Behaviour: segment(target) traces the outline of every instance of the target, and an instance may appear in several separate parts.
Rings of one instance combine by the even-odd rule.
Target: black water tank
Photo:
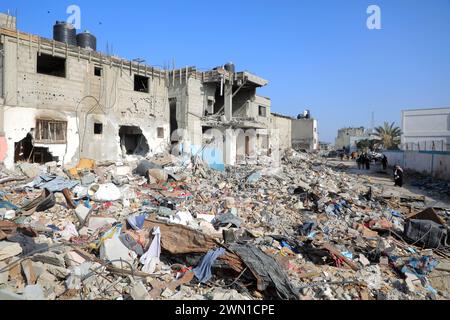
[[[89,49],[96,51],[96,47],[97,41],[95,36],[88,31],[83,31],[85,32],[79,33],[76,37],[78,46],[82,48]]]
[[[74,26],[73,25],[63,21],[57,21],[53,28],[53,39],[60,42],[66,43],[70,45],[77,46],[76,30]]]
[[[230,63],[225,64],[224,69],[232,73],[235,73],[235,66],[232,62],[228,62]]]

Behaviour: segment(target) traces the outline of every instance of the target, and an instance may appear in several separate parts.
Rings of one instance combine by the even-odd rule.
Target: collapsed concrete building
[[[234,65],[229,64],[206,72],[199,72],[193,67],[169,71],[169,95],[171,114],[171,124],[172,142],[184,141],[183,148],[188,149],[194,154],[205,145],[204,139],[209,137],[213,141],[209,143],[204,154],[210,163],[233,165],[258,156],[263,149],[266,155],[270,148],[277,145],[276,141],[270,139],[271,130],[269,126],[271,102],[269,98],[258,96],[256,92],[257,88],[267,85],[268,81],[248,72],[235,72]]]
[[[103,160],[118,160],[127,155],[137,154],[142,155],[165,150],[169,143],[169,105],[165,71],[141,65],[135,62],[104,55],[94,51],[73,46],[10,29],[2,28],[0,41],[1,59],[1,89],[0,130],[6,138],[7,148],[4,162],[7,167],[11,167],[14,162],[21,161],[43,162],[57,160],[66,163],[75,162],[81,157]]]
[[[0,133],[6,141],[2,156],[3,163],[10,168],[17,162],[25,161],[43,163],[50,161],[58,161],[63,164],[73,164],[83,157],[101,161],[118,161],[137,156],[147,156],[171,150],[200,156],[209,163],[218,167],[256,160],[260,156],[269,156],[276,160],[281,150],[291,147],[290,120],[279,121],[271,114],[271,100],[256,94],[256,89],[267,85],[268,81],[249,72],[236,72],[232,63],[203,73],[192,67],[164,71],[141,63],[103,54],[93,49],[17,31],[15,20],[6,15],[2,15],[0,28]]]

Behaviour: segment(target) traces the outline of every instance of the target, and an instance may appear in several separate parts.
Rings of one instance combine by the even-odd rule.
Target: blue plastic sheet
[[[0,208],[3,208],[11,210],[18,210],[19,208],[10,202],[5,200],[0,200]]]
[[[27,187],[43,189],[47,189],[51,192],[60,192],[66,189],[71,189],[80,183],[79,182],[66,179],[60,176],[42,174],[37,177],[30,183],[26,185]]]
[[[415,275],[419,278],[423,278],[433,271],[436,266],[438,265],[438,261],[434,259],[430,256],[422,256],[424,257],[416,258],[409,258],[402,268],[401,271],[404,275],[406,273],[410,273]]]

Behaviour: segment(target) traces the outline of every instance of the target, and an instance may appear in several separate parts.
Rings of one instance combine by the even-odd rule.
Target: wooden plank
[[[333,246],[329,244],[325,244],[324,243],[323,248],[336,256],[343,260],[346,265],[349,266],[352,270],[357,271],[359,270],[359,268],[357,264],[343,256],[339,250],[338,250]]]

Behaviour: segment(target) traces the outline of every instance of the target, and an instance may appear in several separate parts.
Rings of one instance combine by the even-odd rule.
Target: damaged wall
[[[292,119],[292,146],[295,148],[307,149],[312,150],[317,150],[319,146],[318,127],[317,120],[313,119]]]
[[[65,163],[75,164],[80,156],[100,160],[120,160],[122,156],[119,135],[119,127],[126,125],[140,127],[149,145],[149,154],[165,151],[169,143],[169,105],[166,78],[148,75],[148,93],[134,91],[134,75],[139,72],[142,76],[145,71],[134,68],[114,66],[104,57],[103,63],[94,62],[85,57],[74,57],[67,53],[53,52],[51,47],[32,45],[27,41],[19,40],[20,45],[17,53],[17,38],[4,36],[5,68],[5,120],[5,133],[8,143],[8,153],[5,162],[10,168],[13,164],[14,144],[24,138],[31,128],[35,128],[37,117],[67,121],[67,146],[47,145]],[[53,56],[65,59],[65,76],[57,76],[37,73],[38,51],[43,55]],[[102,125],[102,130],[100,134],[94,132],[95,123]],[[94,73],[94,67],[101,68],[100,77]],[[22,121],[17,121],[19,114]]]
[[[270,128],[272,135],[279,135],[279,147],[282,151],[292,147],[292,130],[291,132],[292,126],[292,119],[272,114],[270,121]]]
[[[4,161],[6,167],[12,167],[14,164],[14,153],[15,143],[24,139],[36,126],[36,119],[41,118],[49,118],[67,121],[67,144],[35,144],[35,147],[48,147],[50,152],[53,156],[58,157],[62,160],[72,159],[75,155],[78,148],[78,137],[75,116],[63,111],[47,110],[39,110],[34,108],[14,107],[6,107],[4,114],[4,122],[5,134],[8,148],[8,152]]]
[[[256,88],[251,88],[247,89],[241,88],[243,89],[239,90],[233,98],[233,117],[250,117],[255,116],[251,109],[253,105],[252,102],[254,101],[256,93]],[[236,90],[238,89],[233,89]]]
[[[175,79],[175,83],[169,81],[169,98],[175,98],[177,102],[177,116],[178,128],[181,129],[188,130],[188,134],[185,138],[186,143],[191,144],[196,149],[202,145],[202,128],[201,119],[205,111],[205,101],[206,97],[201,80],[189,77],[187,83],[185,78],[181,78]]]

